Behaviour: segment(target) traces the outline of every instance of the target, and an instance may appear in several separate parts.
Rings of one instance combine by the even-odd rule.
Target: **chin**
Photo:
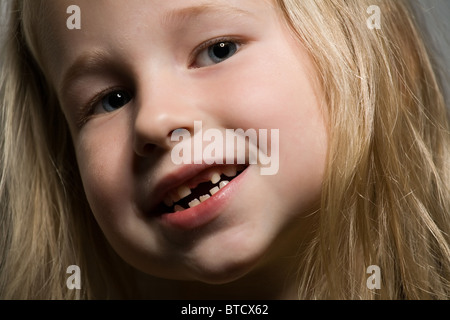
[[[214,285],[218,285],[227,284],[238,280],[244,277],[253,270],[255,263],[243,262],[238,263],[234,262],[232,263],[224,264],[220,266],[214,266],[214,267],[203,265],[198,267],[193,275],[191,280],[195,280],[207,284]]]
[[[189,258],[189,264],[185,266],[190,270],[191,280],[195,280],[209,284],[224,284],[232,282],[244,277],[251,272],[260,264],[265,251],[262,245],[256,247],[254,243],[245,244],[241,243],[233,248],[213,248],[201,253],[197,252]]]

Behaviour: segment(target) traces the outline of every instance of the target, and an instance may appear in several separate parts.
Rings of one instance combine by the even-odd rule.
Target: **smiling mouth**
[[[198,176],[193,178],[168,192],[163,199],[163,200],[157,207],[155,211],[159,214],[173,213],[183,211],[196,206],[208,200],[244,171],[247,167],[247,165],[225,165],[227,166],[215,167],[207,170]]]

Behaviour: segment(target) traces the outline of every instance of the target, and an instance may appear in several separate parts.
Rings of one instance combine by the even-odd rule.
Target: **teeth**
[[[195,199],[190,202],[189,203],[189,207],[192,208],[200,204],[201,202],[197,199]]]
[[[185,210],[182,206],[178,205],[175,205],[174,208],[175,212],[184,211]]]
[[[180,198],[177,191],[175,190],[171,190],[173,191],[170,191],[168,195],[166,196],[170,198],[171,198],[171,199],[174,203],[180,200]]]
[[[226,186],[229,182],[230,181],[223,180],[225,181],[221,181],[219,185],[220,189],[221,189]]]
[[[180,198],[179,200],[184,198],[190,195],[191,193],[191,192],[190,188],[184,185],[182,186],[180,186],[177,190],[178,195]]]
[[[194,207],[205,201],[224,187],[230,182],[226,180],[221,181],[221,176],[219,172],[213,172],[210,181],[214,184],[220,184],[214,187],[209,191],[210,195],[208,194],[201,196],[197,199],[192,200],[189,204],[189,207]],[[169,207],[173,206],[177,202],[187,197],[192,194],[191,190],[187,185],[183,185],[172,191],[163,199],[164,204]],[[225,176],[229,177],[233,177],[237,175],[237,166],[224,166],[222,172]],[[174,208],[175,212],[180,211],[187,210],[178,204]]]
[[[220,179],[220,174],[216,172],[212,175],[212,176],[210,181],[214,184],[218,183],[219,182],[221,178]]]
[[[223,174],[228,177],[232,177],[236,176],[237,172],[237,170],[235,166],[225,166],[223,170]]]
[[[172,197],[168,196],[163,199],[165,200],[163,200],[165,205],[169,207],[171,207],[172,206],[174,202],[173,203]]]
[[[220,188],[216,186],[217,187],[215,187],[210,190],[210,194],[213,195],[219,191],[220,189]]]

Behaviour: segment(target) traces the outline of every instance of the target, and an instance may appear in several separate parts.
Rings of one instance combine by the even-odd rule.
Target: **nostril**
[[[172,147],[171,141],[179,141],[181,137],[185,138],[186,136],[190,136],[190,132],[189,129],[181,127],[170,131],[166,138],[158,140],[157,142],[155,138],[155,143],[153,143],[147,139],[147,141],[143,141],[143,139],[138,139],[136,142],[136,153],[144,157],[148,156],[154,153],[156,148],[160,147],[163,149],[167,149]]]

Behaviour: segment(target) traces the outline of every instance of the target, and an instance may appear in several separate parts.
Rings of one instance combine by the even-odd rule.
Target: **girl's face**
[[[322,98],[311,59],[301,45],[293,38],[272,1],[250,0],[208,0],[58,1],[48,2],[47,32],[44,38],[44,61],[70,127],[85,191],[94,215],[111,245],[129,263],[147,273],[162,277],[218,283],[229,282],[259,268],[276,268],[281,255],[293,254],[311,227],[308,215],[318,204],[325,165],[327,138],[323,115],[319,107]],[[279,171],[273,175],[261,175],[261,163],[238,167],[234,164],[222,165],[175,164],[172,149],[180,143],[171,140],[172,132],[181,127],[194,135],[194,121],[201,121],[203,131],[216,128],[225,136],[225,129],[267,130],[270,146],[279,145]],[[188,209],[187,202],[208,192],[213,184],[199,184],[213,178],[214,173],[234,175],[233,171],[244,169],[236,178],[222,178],[232,182],[199,205]],[[80,21],[73,13],[66,13],[72,3],[80,7]],[[80,23],[81,29],[67,29],[67,22]],[[172,200],[185,209],[174,214]],[[279,129],[279,142],[270,134]],[[204,140],[203,150],[212,142]],[[164,199],[173,209],[163,207]],[[190,192],[186,199],[175,202]]]

